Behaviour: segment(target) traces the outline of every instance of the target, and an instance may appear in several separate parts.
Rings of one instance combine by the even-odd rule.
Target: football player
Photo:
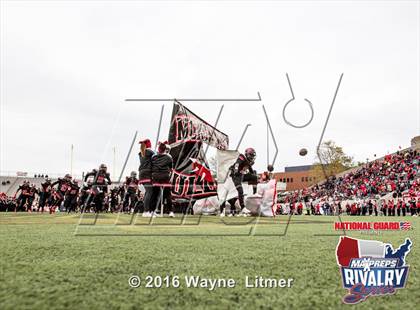
[[[56,181],[51,184],[51,188],[54,189],[54,186],[57,185],[57,187],[52,198],[52,204],[50,207],[50,214],[54,212],[55,212],[56,208],[61,206],[62,203],[64,199],[65,195],[67,191],[70,186],[70,183],[72,178],[70,174],[65,174],[64,178],[60,178]]]
[[[130,210],[134,210],[134,208],[137,202],[137,196],[139,181],[137,178],[137,173],[133,170],[130,175],[130,177],[127,177],[124,185],[126,189],[123,204],[123,210],[126,212],[130,212]]]
[[[256,156],[256,151],[252,148],[248,148],[245,150],[245,154],[240,154],[235,162],[229,169],[232,180],[238,193],[238,198],[241,211],[245,208],[244,198],[244,194],[242,184],[243,182],[247,182],[253,186],[253,193],[256,194],[256,186],[258,181],[258,177],[256,171],[252,168],[255,162]],[[235,205],[236,199],[230,199],[229,202],[231,206],[231,215],[235,215],[236,210]],[[225,202],[221,206],[221,215],[224,214],[224,210]]]
[[[104,163],[99,166],[99,170],[94,169],[90,172],[85,175],[85,183],[89,178],[93,176],[91,193],[87,199],[86,203],[88,207],[92,201],[95,207],[95,212],[102,212],[105,195],[107,193],[108,187],[112,182],[110,178],[110,174],[107,171],[107,167]]]
[[[41,212],[44,212],[44,208],[48,201],[50,197],[51,193],[51,180],[47,177],[43,183],[41,183],[39,203],[38,211],[41,210]]]

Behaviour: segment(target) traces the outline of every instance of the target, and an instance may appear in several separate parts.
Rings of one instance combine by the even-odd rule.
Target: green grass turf
[[[187,218],[183,226],[179,226],[181,219],[157,219],[154,225],[148,225],[145,219],[137,219],[136,225],[129,225],[131,216],[101,215],[95,225],[85,225],[92,223],[92,214],[80,221],[78,215],[65,215],[1,213],[0,221],[0,309],[44,309],[48,308],[107,309],[209,308],[218,309],[238,308],[255,309],[259,308],[294,309],[335,309],[352,307],[363,309],[415,309],[420,299],[419,264],[420,260],[419,241],[420,218],[405,217],[412,223],[414,229],[410,231],[390,231],[377,235],[349,231],[348,235],[364,239],[380,240],[398,246],[408,235],[413,242],[413,247],[407,258],[410,269],[407,286],[392,296],[371,297],[357,306],[343,305],[341,299],[347,291],[343,289],[335,255],[335,250],[339,236],[328,236],[335,233],[333,224],[337,217],[294,216],[284,236],[288,217],[283,216],[272,219],[262,219],[249,225],[223,225],[218,217]],[[160,276],[170,275],[182,277],[189,275],[217,278],[234,278],[237,283],[236,288],[223,288],[212,291],[201,288],[186,288],[182,279],[180,288],[129,288],[128,279],[131,275],[139,275],[143,280],[147,275]],[[244,288],[245,275],[275,278],[294,278],[294,285],[290,288]],[[342,217],[347,220],[381,221],[402,219],[391,217]],[[225,218],[226,222],[233,224],[243,223],[251,218]]]

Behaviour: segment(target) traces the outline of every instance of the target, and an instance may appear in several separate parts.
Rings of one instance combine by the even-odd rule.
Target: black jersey
[[[125,183],[126,188],[128,192],[133,193],[137,191],[139,183],[139,180],[136,178],[131,177],[127,177]]]
[[[86,182],[89,177],[93,176],[94,178],[92,184],[92,185],[97,186],[101,186],[106,187],[106,186],[111,184],[110,174],[107,172],[106,172],[94,170],[85,175],[85,177],[84,181]]]
[[[45,183],[41,183],[41,192],[44,193],[50,193],[51,191],[51,182],[43,182]]]
[[[51,188],[58,184],[57,189],[58,192],[63,195],[66,193],[68,188],[69,188],[70,182],[64,179],[60,178],[59,179],[51,184]]]
[[[110,190],[110,195],[112,199],[117,199],[119,194],[119,188],[117,187],[115,187]]]
[[[237,159],[235,163],[229,168],[231,172],[231,176],[232,176],[249,173],[253,173],[252,164],[253,166],[254,162],[250,162],[243,154],[240,154]]]
[[[154,154],[154,153],[150,148],[146,148],[145,150],[145,154],[143,157],[141,153],[139,153],[140,164],[139,169],[139,177],[140,183],[150,182],[152,177],[152,158]]]
[[[19,186],[18,190],[15,192],[21,191],[21,195],[24,196],[28,196],[30,195],[30,191],[31,189],[29,185],[25,184],[24,184],[20,186]]]
[[[152,156],[152,180],[154,184],[164,184],[166,185],[170,183],[170,179],[171,173],[173,166],[173,160],[171,155],[166,153],[161,154],[159,153]]]
[[[80,188],[78,184],[71,183],[69,186],[68,190],[67,191],[67,195],[73,196],[77,196],[79,192]]]
[[[39,192],[37,188],[35,187],[31,187],[29,191],[28,196],[32,198],[36,196],[34,195],[39,193]]]

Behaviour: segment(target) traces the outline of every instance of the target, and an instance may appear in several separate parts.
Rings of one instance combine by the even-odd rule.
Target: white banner
[[[239,156],[239,152],[235,150],[217,150],[216,158],[217,162],[217,180],[219,184],[220,184],[224,183],[229,176],[229,167],[233,165],[238,157]]]
[[[277,202],[277,198],[276,181],[277,180],[273,179],[266,183],[262,183],[258,184],[257,191],[258,194],[262,196],[262,199],[260,207],[260,215],[265,216],[274,216],[274,212],[273,208],[276,204]]]

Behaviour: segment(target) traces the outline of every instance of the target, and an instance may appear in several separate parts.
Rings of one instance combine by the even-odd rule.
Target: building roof
[[[312,169],[313,165],[304,165],[300,166],[295,166],[285,167],[285,172],[294,172],[307,171]]]

